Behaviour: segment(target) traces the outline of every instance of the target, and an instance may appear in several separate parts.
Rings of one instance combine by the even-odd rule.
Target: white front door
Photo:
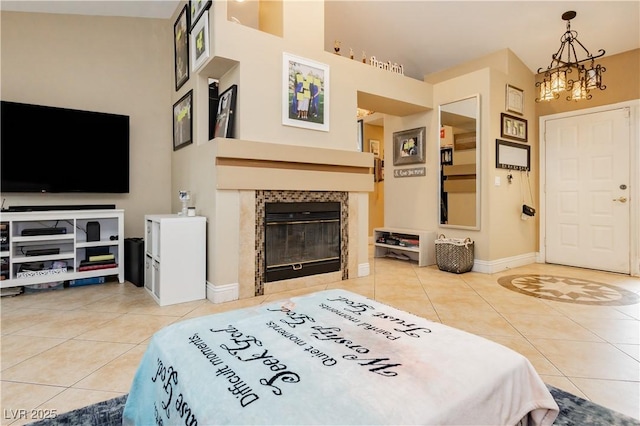
[[[630,274],[630,202],[630,141],[629,108],[621,108],[613,110],[545,121],[545,173],[546,177],[545,210],[545,240],[546,262]]]

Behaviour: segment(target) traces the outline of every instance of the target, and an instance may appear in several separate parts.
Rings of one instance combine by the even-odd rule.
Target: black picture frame
[[[175,151],[193,143],[193,90],[189,90],[180,100],[173,105],[173,150]]]
[[[190,32],[196,24],[199,19],[206,10],[210,8],[212,4],[212,0],[189,0]]]
[[[530,145],[496,139],[496,168],[524,171],[530,171]]]
[[[501,137],[516,140],[522,142],[527,142],[528,138],[527,120],[522,118],[511,115],[505,113],[501,113]]]
[[[174,60],[175,82],[175,90],[177,91],[188,81],[189,77],[189,18],[187,5],[185,5],[174,24]]]
[[[214,131],[214,137],[234,138],[235,134],[234,128],[235,120],[235,113],[237,93],[237,85],[234,84],[224,91],[220,96],[218,102],[218,110],[216,116],[216,121]]]

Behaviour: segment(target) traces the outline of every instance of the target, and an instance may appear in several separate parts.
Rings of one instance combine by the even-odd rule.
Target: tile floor
[[[528,357],[545,382],[640,420],[640,278],[562,266],[534,264],[494,274],[467,273],[458,275],[441,271],[435,266],[419,268],[415,263],[385,258],[369,259],[372,271],[370,276],[305,289],[215,305],[205,300],[163,307],[158,306],[144,290],[129,283],[111,283],[2,298],[0,302],[1,318],[1,389],[2,425],[28,424],[25,414],[45,415],[63,412],[127,393],[139,361],[152,334],[165,326],[187,318],[211,314],[328,288],[343,288],[427,318],[480,335],[516,350]]]

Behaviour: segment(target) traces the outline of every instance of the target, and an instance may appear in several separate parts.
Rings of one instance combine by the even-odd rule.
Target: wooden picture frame
[[[513,139],[522,142],[527,142],[528,138],[527,120],[514,116],[505,113],[501,113],[501,137],[506,138]]]
[[[524,115],[524,92],[523,90],[509,84],[506,84],[506,91],[505,100],[506,104],[505,107],[506,111],[515,113],[520,115]]]
[[[191,26],[190,28],[191,32],[195,26],[197,22],[204,13],[204,12],[210,8],[212,4],[212,0],[189,0],[189,12]]]
[[[193,131],[193,91],[189,90],[180,100],[173,105],[173,150],[175,151],[184,147],[192,143],[194,138],[192,137]]]
[[[370,139],[369,142],[369,148],[371,153],[373,153],[374,157],[380,157],[380,141],[378,140]]]
[[[209,18],[208,13],[205,13],[198,21],[195,26],[193,26],[190,36],[190,48],[192,71],[195,72],[206,62],[210,55],[210,47]]]
[[[188,7],[185,5],[174,24],[174,59],[175,81],[175,90],[178,91],[189,78],[189,32]]]
[[[223,92],[220,96],[218,102],[218,109],[214,131],[214,137],[234,138],[235,134],[234,128],[235,120],[235,113],[237,93],[237,85],[234,84]]]
[[[530,171],[530,145],[528,145],[496,139],[496,168],[515,170],[523,170]]]
[[[426,130],[425,126],[420,128],[417,128],[393,133],[393,139],[394,149],[393,162],[394,166],[408,164],[425,163],[425,138]]]
[[[282,108],[282,124],[285,125],[323,131],[329,131],[329,116],[330,98],[329,94],[330,72],[328,65],[286,53],[283,53]]]

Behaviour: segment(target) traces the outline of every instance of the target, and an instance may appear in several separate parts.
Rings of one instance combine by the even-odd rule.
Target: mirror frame
[[[438,105],[438,121],[436,143],[438,154],[436,158],[438,158],[438,191],[437,210],[438,226],[444,228],[448,228],[474,230],[480,230],[481,224],[481,184],[482,176],[481,150],[482,140],[480,131],[481,113],[481,101],[480,94],[478,93],[469,96],[442,103]],[[440,140],[440,130],[442,127],[442,113],[446,106],[459,102],[475,98],[476,116],[476,151],[475,155],[476,165],[476,197],[475,226],[448,224],[442,224],[441,219],[442,185],[443,185],[442,172],[442,162]]]

